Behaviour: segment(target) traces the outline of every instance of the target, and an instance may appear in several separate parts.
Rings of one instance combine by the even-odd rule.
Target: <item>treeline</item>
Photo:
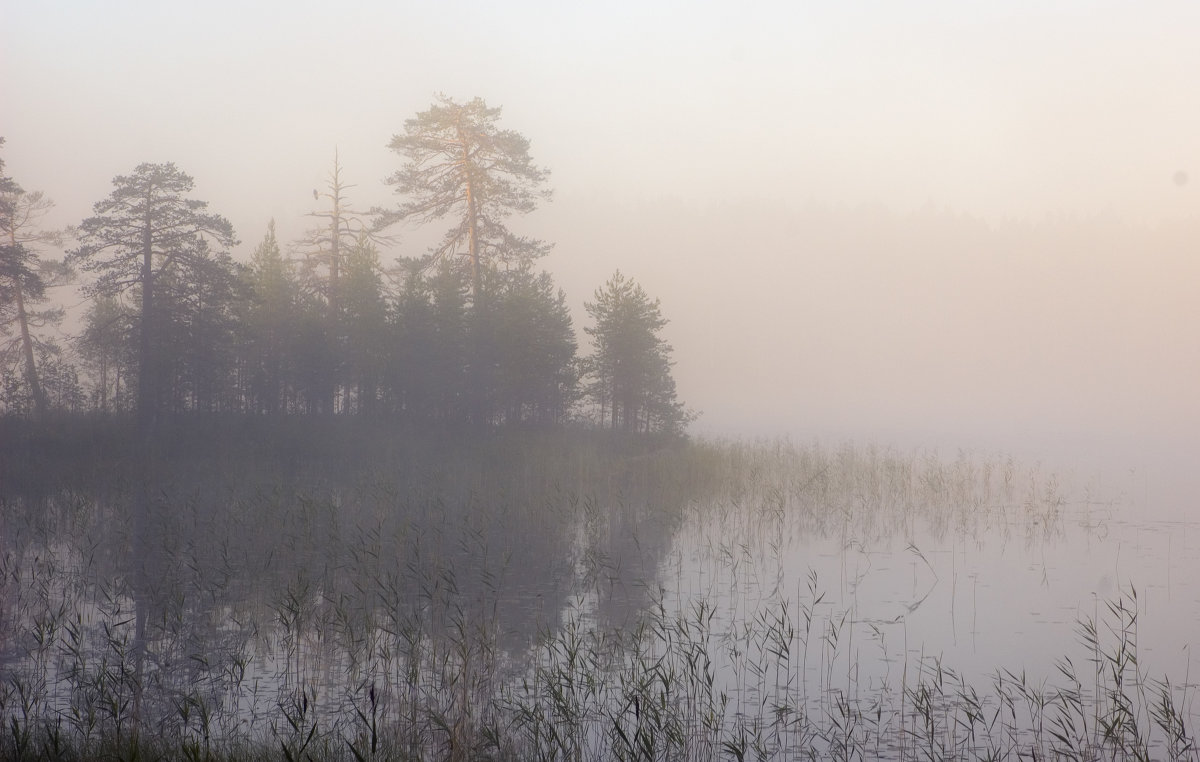
[[[235,262],[229,250],[239,243],[229,222],[192,196],[193,179],[172,164],[143,164],[113,180],[113,190],[69,235],[75,240],[60,263],[47,254],[64,247],[64,235],[38,227],[52,204],[40,192],[28,192],[0,170],[0,355],[4,371],[0,410],[9,414],[44,414],[54,409],[134,414],[144,428],[178,413],[396,416],[447,423],[556,425],[575,420],[631,431],[680,431],[690,416],[677,397],[659,303],[618,272],[588,301],[590,353],[581,354],[565,295],[535,263],[551,246],[510,232],[505,219],[531,210],[546,196],[546,172],[533,164],[524,137],[496,126],[500,111],[477,99],[463,105],[445,97],[410,120],[390,144],[404,163],[388,180],[401,200],[397,207],[359,213],[351,207],[337,159],[325,191],[314,190],[313,229],[293,247],[281,245],[272,222],[246,262]],[[445,226],[443,238],[427,253],[383,262],[391,227],[401,223]],[[55,338],[64,313],[51,297],[55,287],[78,275],[90,303],[78,337],[68,342]]]

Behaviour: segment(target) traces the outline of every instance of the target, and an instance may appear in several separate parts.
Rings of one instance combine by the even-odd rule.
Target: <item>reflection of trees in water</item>
[[[297,758],[318,748],[361,751],[381,745],[412,757],[477,758],[490,737],[538,746],[536,734],[563,729],[561,711],[578,720],[579,739],[604,744],[633,727],[628,706],[669,706],[679,684],[664,679],[662,698],[642,691],[656,679],[689,675],[691,714],[666,720],[703,723],[713,750],[739,726],[720,724],[750,704],[750,692],[731,692],[729,707],[702,701],[753,667],[762,680],[791,672],[770,665],[776,650],[807,665],[809,639],[826,676],[850,666],[829,621],[815,617],[816,578],[792,609],[772,605],[795,586],[766,567],[804,538],[843,538],[843,552],[878,537],[1009,531],[1032,537],[1061,529],[1064,501],[1054,480],[1010,463],[962,456],[950,461],[865,447],[834,449],[773,444],[649,448],[612,439],[556,434],[364,436],[361,426],[332,425],[306,443],[286,421],[242,439],[219,430],[166,439],[145,458],[130,457],[117,438],[104,446],[26,459],[18,479],[0,478],[2,560],[0,721],[58,723],[88,750],[93,739],[119,740],[140,729],[199,749],[211,739],[253,740]],[[685,572],[690,556],[705,572],[709,592],[676,612],[669,574]],[[728,601],[766,601],[754,617]]]
[[[606,440],[554,442],[516,435],[483,442],[393,442],[369,451],[370,442],[330,457],[295,452],[256,458],[240,447],[229,453],[166,442],[144,461],[113,450],[106,469],[61,461],[3,490],[5,662],[13,677],[3,689],[9,699],[34,686],[26,716],[71,716],[80,736],[128,734],[136,727],[187,737],[289,733],[318,717],[352,721],[369,702],[373,718],[416,729],[441,716],[452,738],[455,722],[474,722],[502,683],[518,673],[539,633],[553,629],[574,587],[582,556],[610,559],[615,585],[629,591],[622,605],[638,604],[636,580],[653,569],[689,491],[666,466],[687,456],[685,447],[632,457]],[[619,616],[614,597],[605,615]],[[19,704],[5,701],[6,716]]]

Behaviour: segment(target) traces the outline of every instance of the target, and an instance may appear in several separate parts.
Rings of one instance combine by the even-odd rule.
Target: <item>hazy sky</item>
[[[556,201],[516,224],[524,232],[557,242],[545,264],[565,289],[582,323],[582,303],[618,266],[663,300],[682,398],[703,411],[700,430],[730,434],[831,431],[882,438],[930,432],[984,445],[1040,436],[1127,441],[1160,433],[1190,437],[1199,428],[1200,150],[1200,4],[1189,2],[614,2],[84,2],[0,0],[0,126],[9,170],[26,188],[43,190],[58,202],[56,223],[79,222],[111,189],[111,179],[144,161],[172,161],[196,178],[196,194],[234,222],[245,258],[274,216],[286,240],[299,236],[337,147],[359,208],[393,201],[381,180],[401,164],[384,146],[438,92],[504,107],[503,125],[527,135],[536,161],[551,170]],[[393,253],[416,253],[411,233],[402,235]]]

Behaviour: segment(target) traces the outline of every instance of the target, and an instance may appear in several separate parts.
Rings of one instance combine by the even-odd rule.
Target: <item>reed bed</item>
[[[904,455],[880,448],[797,446],[787,443],[694,443],[634,452],[593,442],[539,444],[533,437],[424,456],[392,452],[346,477],[293,468],[288,477],[241,474],[225,463],[219,484],[188,460],[152,485],[123,479],[30,496],[5,493],[0,584],[0,756],[7,759],[572,760],[854,759],[1194,759],[1195,686],[1187,674],[1155,679],[1138,659],[1139,595],[1129,586],[1078,627],[1077,651],[1061,656],[1054,676],[1025,677],[1018,665],[999,665],[985,683],[897,643],[895,630],[850,606],[833,605],[817,572],[786,576],[762,560],[784,555],[797,536],[835,537],[849,544],[928,531],[976,536],[1004,531],[1032,543],[1058,531],[1071,501],[1053,478],[1006,460]],[[686,567],[704,582],[686,590],[673,574]]]

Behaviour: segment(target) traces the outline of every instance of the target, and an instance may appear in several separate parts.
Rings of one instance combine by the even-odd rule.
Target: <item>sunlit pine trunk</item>
[[[25,368],[25,376],[34,400],[35,411],[38,416],[44,416],[48,408],[48,402],[44,389],[39,380],[34,353],[33,343],[29,329],[28,318],[25,308],[22,288],[19,276],[13,278],[18,321],[20,329],[22,352]]]
[[[108,409],[108,354],[102,351],[99,358],[99,371],[100,377],[98,405],[101,411],[106,413]]]
[[[152,380],[153,372],[151,365],[153,346],[151,337],[153,318],[153,305],[152,232],[149,208],[143,234],[143,244],[141,274],[141,320],[139,342],[139,355],[137,405],[137,413],[139,428],[143,438],[147,437],[153,425],[157,391]]]
[[[25,368],[25,376],[34,400],[36,414],[40,417],[44,415],[48,407],[48,401],[38,375],[34,352],[32,337],[29,330],[28,319],[24,302],[23,290],[19,273],[13,273],[12,280],[14,288],[21,342],[22,352]],[[18,246],[16,238],[16,226],[9,230],[10,242],[14,248]]]
[[[470,261],[472,284],[472,300],[478,300],[480,292],[480,273],[477,199],[470,170],[470,142],[462,124],[462,113],[460,109],[456,122],[456,134],[462,153],[460,168],[463,176],[468,228],[468,253]]]
[[[114,406],[120,401],[121,377],[121,367],[117,358],[114,357],[110,359],[113,366],[112,373],[113,377],[111,395],[106,381],[102,395],[103,409],[107,413],[110,400]],[[103,378],[107,379],[110,360],[109,355],[103,355],[102,360]]]
[[[483,352],[480,324],[485,311],[485,296],[481,281],[481,267],[479,247],[478,214],[478,200],[471,171],[470,141],[462,123],[461,110],[456,121],[456,134],[462,154],[460,165],[463,180],[467,217],[468,250],[471,272],[471,297],[475,323],[473,371],[469,380],[470,388],[469,416],[478,423],[483,423],[488,414],[484,400],[484,374],[480,364]]]

